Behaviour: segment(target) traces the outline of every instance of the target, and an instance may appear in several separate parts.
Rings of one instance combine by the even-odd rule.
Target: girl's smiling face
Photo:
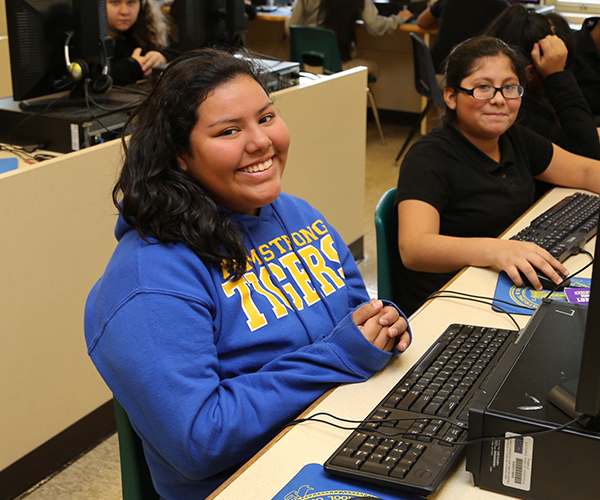
[[[498,140],[499,136],[508,130],[516,120],[521,103],[521,98],[513,99],[506,99],[499,91],[491,100],[478,100],[453,88],[447,87],[444,91],[444,98],[448,107],[456,112],[456,126],[469,140],[479,147],[483,143]],[[505,54],[491,57],[485,57],[477,61],[474,72],[462,80],[461,87],[469,89],[484,85],[499,88],[508,85],[520,85],[519,79],[513,68],[511,61]]]
[[[281,192],[281,179],[287,158],[290,139],[286,124],[278,115],[273,104],[261,86],[251,76],[243,75],[221,85],[209,94],[199,108],[199,117],[190,135],[191,154],[180,154],[178,158],[182,168],[194,175],[215,201],[222,206],[239,213],[256,215],[258,209],[274,201]]]

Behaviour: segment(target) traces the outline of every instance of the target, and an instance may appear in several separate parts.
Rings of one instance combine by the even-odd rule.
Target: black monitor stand
[[[578,423],[585,428],[597,428],[600,423],[600,416],[586,415],[576,410],[576,398],[579,380],[573,380],[554,386],[553,388],[548,394],[548,401],[570,416],[574,419],[578,419]]]

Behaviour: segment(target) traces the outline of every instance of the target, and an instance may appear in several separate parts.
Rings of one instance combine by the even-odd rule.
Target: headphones
[[[78,82],[90,79],[90,87],[92,92],[96,94],[102,94],[107,92],[112,88],[113,81],[109,73],[108,59],[104,53],[102,73],[97,76],[92,76],[88,63],[82,59],[76,59],[71,62],[69,52],[69,43],[74,33],[69,33],[64,45],[65,59],[67,70],[73,81]]]

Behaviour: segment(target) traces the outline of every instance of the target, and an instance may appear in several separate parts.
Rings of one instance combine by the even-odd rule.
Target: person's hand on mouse
[[[410,336],[407,330],[407,322],[393,306],[384,306],[383,302],[375,299],[371,299],[370,303],[364,304],[354,311],[352,318],[355,323],[368,341],[378,348],[387,351],[391,351],[397,343],[398,350],[403,351],[407,349],[410,343]]]
[[[548,276],[553,282],[557,284],[561,283],[563,279],[557,272],[561,272],[564,276],[568,276],[569,272],[565,266],[553,257],[551,254],[534,243],[499,239],[501,240],[492,240],[494,247],[489,249],[492,253],[491,260],[495,268],[505,271],[512,281],[518,286],[524,286],[525,284],[519,271],[523,273],[536,290],[541,290],[543,288],[537,275],[536,268]]]

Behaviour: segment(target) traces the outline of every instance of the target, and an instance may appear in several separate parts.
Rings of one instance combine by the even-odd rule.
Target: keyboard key
[[[386,476],[391,472],[395,464],[387,463],[380,463],[366,461],[359,470]]]
[[[457,405],[456,403],[449,401],[447,401],[440,409],[437,414],[440,416],[445,417],[449,417],[456,407]]]
[[[394,468],[390,473],[390,476],[395,478],[404,479],[404,478],[408,473],[410,469],[411,468],[404,465],[398,464]]]
[[[360,466],[363,462],[359,459],[355,459],[351,457],[347,457],[342,455],[338,455],[331,463],[334,465],[354,470],[358,470]]]
[[[410,407],[414,402],[419,397],[421,393],[417,391],[410,391],[402,400],[397,406],[399,409],[408,410]]]
[[[389,453],[387,457],[389,459],[394,461],[395,462],[399,461],[404,455],[406,451],[402,451],[401,449],[393,448]]]
[[[417,412],[421,413],[426,406],[428,405],[432,398],[430,396],[422,394],[415,402],[411,407],[411,411]]]
[[[433,401],[422,411],[427,415],[436,415],[442,405],[442,403],[438,403],[434,401]]]

